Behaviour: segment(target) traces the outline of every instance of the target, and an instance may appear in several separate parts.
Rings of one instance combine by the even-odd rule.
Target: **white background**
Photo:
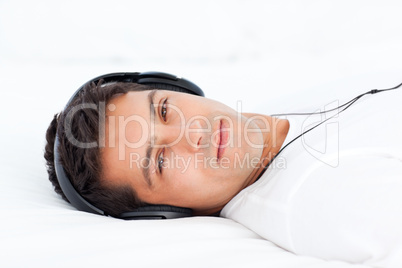
[[[163,71],[187,78],[200,86],[207,96],[235,108],[237,101],[241,101],[243,112],[262,111],[268,113],[293,111],[295,105],[309,107],[317,104],[324,105],[338,99],[342,102],[370,89],[391,87],[402,82],[402,2],[382,0],[374,1],[232,1],[162,1],[85,1],[81,0],[63,1],[22,1],[0,0],[0,187],[8,195],[0,195],[0,241],[9,235],[12,222],[3,221],[8,216],[16,214],[19,208],[36,208],[56,199],[47,177],[43,157],[46,129],[55,113],[61,111],[71,94],[85,82],[94,77],[108,72]],[[315,97],[311,100],[311,91]]]

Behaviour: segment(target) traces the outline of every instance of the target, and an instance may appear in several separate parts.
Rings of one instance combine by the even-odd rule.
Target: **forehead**
[[[107,107],[106,112],[107,115],[123,115],[127,112],[136,113],[143,111],[148,104],[146,103],[147,97],[152,90],[145,90],[143,91],[131,91],[124,94],[119,94],[111,98],[107,105],[111,107]]]
[[[145,154],[147,143],[149,142],[151,113],[148,98],[150,91],[146,91],[130,92],[123,95],[116,96],[107,105],[106,110],[104,146],[101,150],[103,178],[107,182],[115,185],[120,184],[139,184],[145,183],[144,179],[140,180],[133,178],[143,178],[141,171],[132,162],[133,158],[141,157],[145,159]],[[154,166],[150,165],[150,171],[154,173]]]
[[[157,91],[148,91],[131,92],[115,97],[108,103],[106,108],[105,129],[105,147],[112,147],[125,145],[134,148],[139,148],[145,145],[138,141],[146,141],[149,134],[151,115],[151,107],[149,98]]]

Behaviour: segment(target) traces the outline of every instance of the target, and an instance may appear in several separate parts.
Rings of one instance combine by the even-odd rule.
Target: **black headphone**
[[[205,97],[204,92],[196,85],[188,80],[169,74],[160,72],[144,72],[142,73],[137,72],[133,73],[112,73],[99,76],[87,82],[76,91],[65,106],[65,110],[77,95],[82,90],[86,84],[94,82],[95,84],[101,79],[106,83],[117,82],[136,83],[150,86],[157,89],[176,91]],[[67,176],[63,167],[60,162],[60,157],[58,151],[60,143],[57,131],[54,146],[54,162],[57,179],[64,194],[71,204],[79,210],[83,211],[107,216],[107,213],[91,204],[78,193]],[[184,208],[165,205],[153,205],[141,207],[131,212],[125,212],[119,215],[119,218],[128,220],[135,219],[167,219],[187,217],[192,217],[192,210],[188,208]]]

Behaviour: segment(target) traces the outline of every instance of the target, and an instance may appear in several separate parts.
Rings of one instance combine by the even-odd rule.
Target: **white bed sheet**
[[[112,267],[116,266],[121,267],[229,267],[346,267],[366,267],[337,262],[329,262],[314,258],[297,256],[282,249],[235,222],[224,218],[204,217],[159,221],[127,221],[104,217],[76,211],[53,193],[47,184],[45,172],[29,172],[15,166],[1,166],[0,177],[12,178],[12,180],[2,180],[0,201],[1,217],[0,248],[0,267]]]

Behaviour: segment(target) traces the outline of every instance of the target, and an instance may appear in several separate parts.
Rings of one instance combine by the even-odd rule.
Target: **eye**
[[[165,148],[163,148],[163,149],[158,157],[158,164],[159,172],[162,173],[162,169],[164,162],[164,157],[163,159]]]
[[[161,115],[164,121],[166,122],[167,106],[167,98],[166,98],[163,103],[161,109]]]

